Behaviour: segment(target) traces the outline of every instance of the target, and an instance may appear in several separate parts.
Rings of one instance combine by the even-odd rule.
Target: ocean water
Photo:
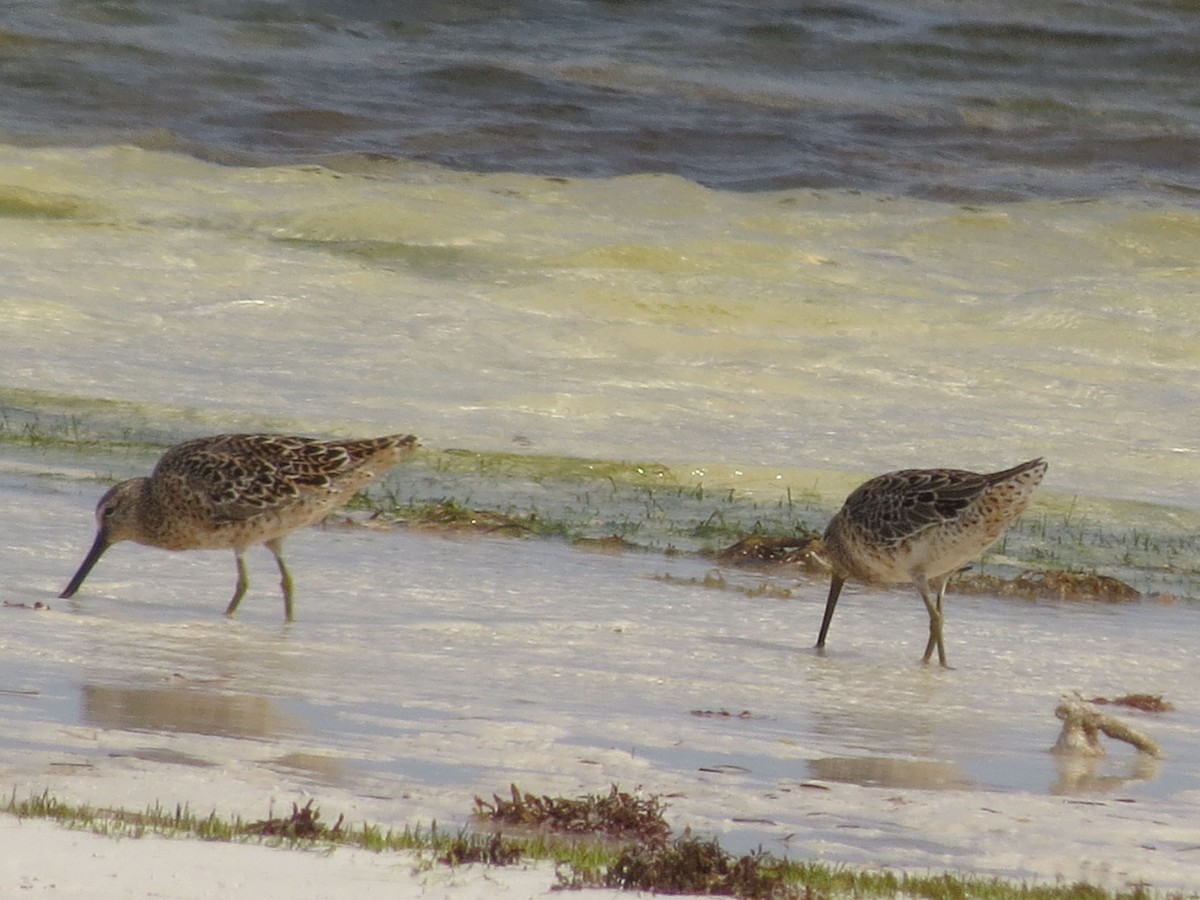
[[[1197,150],[1195,14],[1187,3],[1094,1],[1006,4],[936,0],[737,4],[715,0],[645,3],[562,0],[546,3],[227,0],[81,3],[10,3],[4,21],[5,135],[35,144],[136,142],[224,160],[297,161],[330,154],[373,155],[434,163],[465,171],[515,171],[591,178],[662,172],[721,189],[849,188],[965,202],[1138,193],[1194,199]]]
[[[412,778],[458,794],[540,781],[574,791],[600,756],[608,774],[683,791],[699,769],[740,765],[757,773],[749,795],[788,794],[806,777],[887,790],[980,790],[1043,798],[1082,789],[1047,757],[1059,693],[1148,690],[1178,701],[1166,760],[1087,781],[1129,791],[1152,814],[1193,794],[1195,716],[1184,675],[1200,594],[1196,385],[1200,383],[1198,19],[1187,3],[812,3],[281,3],[11,3],[0,18],[0,484],[7,510],[0,552],[6,604],[51,603],[51,613],[5,609],[7,746],[84,757],[100,770],[147,779],[198,758],[258,788],[297,760],[351,759],[324,780],[360,798],[397,795]],[[905,592],[851,596],[835,625],[828,664],[807,657],[824,587],[788,578],[797,602],[727,600],[695,585],[708,563],[660,556],[584,557],[566,547],[320,532],[296,538],[300,622],[277,628],[273,576],[256,566],[244,624],[219,621],[232,568],[222,553],[175,556],[123,546],[110,552],[71,605],[54,599],[90,541],[91,508],[108,480],[147,471],[163,446],[201,433],[266,429],[340,435],[414,431],[427,451],[381,486],[406,500],[451,497],[503,509],[588,509],[593,531],[650,532],[671,515],[745,519],[802,506],[788,521],[819,528],[850,488],[873,472],[926,464],[992,470],[1041,454],[1052,465],[1036,505],[993,561],[1003,567],[1078,565],[1131,580],[1149,599],[1099,610],[960,598],[946,627],[955,672],[918,674],[922,608]],[[912,819],[849,843],[836,823],[802,846],[858,862],[886,861]],[[798,824],[776,806],[761,814],[780,829],[744,828],[718,814],[729,794],[698,789],[686,812],[752,845]],[[326,694],[327,656],[362,661],[354,676],[397,699],[380,710],[360,691]],[[604,685],[604,714],[589,722],[595,695],[556,689],[535,715],[529,679]],[[697,622],[663,666],[643,664],[677,612]],[[1052,874],[1054,861],[1024,864],[945,851],[952,862],[1019,874]],[[675,723],[636,752],[611,740],[626,724]],[[364,648],[394,614],[396,670]],[[454,703],[486,707],[496,732],[461,725]],[[20,786],[61,775],[22,758],[9,775]],[[434,699],[411,687],[422,671],[454,672]],[[644,639],[629,658],[604,638],[634,625]],[[754,713],[736,725],[690,712],[725,707]],[[457,734],[471,751],[451,764],[421,742],[446,749]],[[453,815],[451,802],[426,797],[416,814]],[[974,715],[1022,699],[979,733]],[[506,674],[489,693],[460,693],[498,669]],[[577,672],[559,656],[574,640],[585,654]],[[386,570],[340,560],[389,553]],[[313,775],[270,782],[286,793]]]

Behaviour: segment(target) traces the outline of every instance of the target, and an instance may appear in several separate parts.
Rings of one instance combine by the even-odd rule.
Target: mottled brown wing
[[[369,444],[369,441],[341,443],[281,435],[244,435],[230,434],[186,442],[171,449],[163,456],[155,470],[155,477],[172,480],[217,522],[244,521],[271,510],[286,507],[305,492],[329,489],[340,475],[353,470],[364,459],[352,452],[355,444]]]
[[[899,542],[953,518],[981,495],[988,485],[984,476],[960,470],[938,469],[916,469],[888,473],[870,480],[851,493],[845,503],[847,515],[854,521],[868,526],[872,534],[885,543]]]

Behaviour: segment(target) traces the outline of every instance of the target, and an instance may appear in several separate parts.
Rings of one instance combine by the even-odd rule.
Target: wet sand
[[[141,809],[157,804],[256,820],[312,799],[325,818],[392,826],[467,823],[474,798],[509,789],[573,796],[621,787],[663,796],[672,828],[714,835],[733,853],[755,849],[839,864],[1099,883],[1186,890],[1200,883],[1200,858],[1196,853],[1200,689],[1188,675],[1192,609],[1159,603],[1108,605],[1007,601],[988,596],[948,597],[946,636],[952,671],[917,664],[926,635],[924,608],[910,591],[847,593],[838,610],[824,658],[812,651],[825,585],[794,577],[790,600],[692,585],[712,568],[708,560],[641,553],[587,553],[550,539],[450,538],[403,529],[329,528],[300,531],[287,544],[297,588],[296,623],[285,627],[273,561],[264,550],[249,554],[251,586],[235,621],[221,617],[234,581],[232,553],[171,554],[124,544],[112,549],[71,602],[56,598],[90,540],[89,487],[61,481],[7,477],[2,486],[14,529],[2,548],[7,572],[0,653],[3,783],[18,799],[45,791],[68,802]],[[522,897],[551,888],[551,870],[412,874],[410,861],[339,850],[329,856],[154,838],[179,860],[161,869],[130,839],[116,842],[4,817],[5,846],[26,851],[5,854],[3,891],[28,883],[68,890],[183,893],[159,886],[174,869],[229,886],[226,895],[263,896],[267,859],[355,889],[461,896],[500,885]],[[1072,690],[1087,696],[1162,693],[1177,709],[1165,714],[1120,713],[1164,745],[1165,758],[1153,761],[1111,741],[1102,760],[1065,760],[1048,752],[1059,733],[1053,707]]]

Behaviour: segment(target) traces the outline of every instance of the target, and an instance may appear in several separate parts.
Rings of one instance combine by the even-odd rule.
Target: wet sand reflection
[[[273,701],[265,697],[208,691],[185,685],[164,687],[137,687],[107,684],[83,684],[81,690],[81,718],[85,724],[104,729],[201,734],[209,736],[258,740],[272,739],[304,730],[303,722],[279,712]]]

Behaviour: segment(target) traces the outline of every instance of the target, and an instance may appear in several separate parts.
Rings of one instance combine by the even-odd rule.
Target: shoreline
[[[587,836],[524,831],[530,837],[505,840],[503,827],[477,823],[437,835],[406,825],[401,844],[390,844],[391,830],[368,848],[324,835],[255,837],[239,819],[234,831],[214,813],[174,828],[169,814],[150,817],[125,810],[84,807],[73,811],[44,794],[39,801],[58,808],[49,816],[15,813],[16,802],[0,812],[0,833],[9,863],[0,866],[0,887],[54,890],[56,896],[85,896],[99,900],[163,891],[173,898],[202,897],[217,886],[228,896],[280,898],[302,895],[341,898],[386,896],[403,898],[442,895],[461,899],[500,896],[549,897],[568,893],[592,900],[656,893],[695,896],[664,881],[660,889],[598,886],[593,882],[605,868],[612,871],[620,847],[636,847],[637,841],[591,843]],[[755,854],[746,855],[737,866],[762,866],[767,882],[746,874],[744,886],[697,892],[719,896],[759,896],[766,884],[777,884],[782,896],[806,896],[814,887],[821,896],[892,897],[897,891],[927,896],[982,897],[999,900],[1072,898],[1083,892],[1096,900],[1142,896],[1179,898],[1197,896],[1177,881],[1166,887],[1124,870],[1120,859],[1085,861],[1074,875],[1033,873],[1010,878],[957,869],[915,871]],[[477,858],[444,856],[455,834],[483,853]],[[679,840],[703,846],[707,839],[686,829]],[[1013,813],[1012,804],[999,804],[986,810],[996,816]],[[361,822],[358,833],[385,834],[382,828]],[[767,875],[777,864],[790,865],[790,875]],[[499,843],[506,843],[506,858],[491,857]],[[1081,818],[1094,825],[1104,818],[1087,813]],[[155,842],[155,852],[141,852],[145,841]]]
[[[425,446],[357,498],[347,509],[398,525],[440,531],[564,539],[582,549],[609,552],[691,553],[713,558],[750,535],[798,537],[821,530],[849,492],[871,475],[798,468],[785,471],[727,465],[671,464],[540,454],[532,450],[473,450]],[[1200,511],[1140,500],[1118,500],[1065,493],[1052,486],[1039,488],[1029,509],[975,568],[1011,579],[1025,571],[1085,573],[1116,578],[1150,597],[1200,600]],[[117,422],[94,421],[95,409],[79,414],[68,400],[18,390],[13,396],[47,406],[0,424],[0,444],[16,451],[7,462],[9,474],[89,481],[100,457],[111,467],[100,485],[148,471],[167,445],[213,428],[197,430],[188,413],[176,409],[143,437],[131,440],[128,428],[118,425],[131,411],[123,404],[99,404],[117,409]],[[275,422],[268,430],[304,432]]]

